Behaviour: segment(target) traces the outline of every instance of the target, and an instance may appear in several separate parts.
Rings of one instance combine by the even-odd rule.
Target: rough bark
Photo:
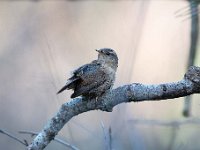
[[[122,86],[112,90],[97,99],[86,99],[81,97],[75,98],[63,104],[60,108],[56,115],[48,122],[40,133],[39,133],[28,147],[27,150],[41,150],[45,148],[55,137],[65,124],[73,117],[84,112],[92,110],[100,110],[110,112],[112,111],[113,107],[121,103],[130,102],[153,101],[163,100],[176,98],[185,96],[196,93],[200,93],[200,67],[191,66],[185,75],[183,79],[177,82],[168,83],[155,85],[147,85],[136,83],[131,84]]]

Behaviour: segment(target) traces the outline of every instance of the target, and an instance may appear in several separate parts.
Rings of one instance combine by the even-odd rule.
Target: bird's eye
[[[104,53],[109,56],[111,54],[108,52]]]

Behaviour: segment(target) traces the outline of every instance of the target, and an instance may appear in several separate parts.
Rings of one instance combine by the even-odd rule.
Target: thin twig
[[[107,134],[103,121],[101,121],[101,125],[103,132],[104,138],[106,149],[107,150],[109,150],[109,144],[107,136]]]
[[[133,123],[133,125],[138,125],[136,124],[145,125],[156,126],[171,127],[175,127],[177,128],[183,125],[190,125],[188,124],[196,125],[200,125],[200,118],[188,118],[190,119],[179,120],[167,121],[155,120],[139,119],[131,119],[127,121]]]
[[[183,21],[185,21],[189,19],[194,20],[197,18],[198,18],[199,13],[200,13],[198,9],[198,2],[193,1],[189,1],[190,5],[188,6],[186,7],[188,8],[184,8],[181,10],[179,10],[174,13],[176,18],[183,18],[182,22]],[[189,66],[193,65],[195,64],[189,64]]]
[[[26,146],[28,146],[28,142],[25,140],[23,141],[13,135],[8,132],[1,129],[0,128],[0,133],[4,134],[5,135],[6,135],[12,139],[15,139],[13,140],[17,141],[22,144]]]
[[[63,144],[63,145],[68,147],[72,149],[73,150],[80,150],[78,148],[73,145],[70,144],[58,138],[54,138],[54,141],[59,142],[57,143]],[[30,131],[26,131],[22,130],[24,131],[19,131],[20,134],[30,134],[28,135],[34,136],[39,135],[37,134],[39,133]]]
[[[111,125],[109,128],[109,150],[112,150],[112,134]]]
[[[108,130],[106,129],[104,124],[102,120],[101,122],[101,126],[103,130],[104,138],[105,142],[106,150],[112,150],[112,145],[111,132],[111,128],[110,126]]]
[[[186,5],[186,6],[181,8],[174,12],[175,15],[179,13],[180,12],[184,11],[188,11],[190,9],[188,5]]]

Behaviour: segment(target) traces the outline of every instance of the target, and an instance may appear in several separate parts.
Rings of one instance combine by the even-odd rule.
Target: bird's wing
[[[99,63],[95,60],[95,61],[90,62],[92,63],[86,64],[73,71],[73,75],[77,77],[80,77],[92,72],[93,72],[93,70],[100,68],[101,64]]]
[[[88,64],[85,65],[79,68],[72,73],[74,73],[74,77],[81,79],[82,80],[78,80],[80,81],[76,83],[76,86],[74,90],[74,94],[72,94],[71,98],[76,97],[85,94],[89,93],[90,90],[95,88],[103,84],[106,79],[106,74],[104,70],[98,62],[94,61],[92,63]]]
[[[87,82],[88,84],[92,82],[90,81],[95,79],[91,78],[91,79],[89,78],[93,75],[91,74],[95,74],[96,70],[98,70],[99,67],[100,69],[100,65],[96,60],[90,63],[91,64],[86,64],[73,71],[73,73],[71,77],[67,80],[67,83],[56,93],[58,94],[62,92],[67,89],[71,89],[75,90],[78,89],[79,85],[84,82],[85,83]]]

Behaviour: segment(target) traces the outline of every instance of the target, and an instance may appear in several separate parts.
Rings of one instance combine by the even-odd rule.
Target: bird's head
[[[113,49],[109,48],[100,48],[102,49],[97,49],[95,50],[99,53],[98,56],[98,60],[99,62],[104,63],[111,66],[112,67],[117,68],[118,64],[118,58],[116,53]]]

